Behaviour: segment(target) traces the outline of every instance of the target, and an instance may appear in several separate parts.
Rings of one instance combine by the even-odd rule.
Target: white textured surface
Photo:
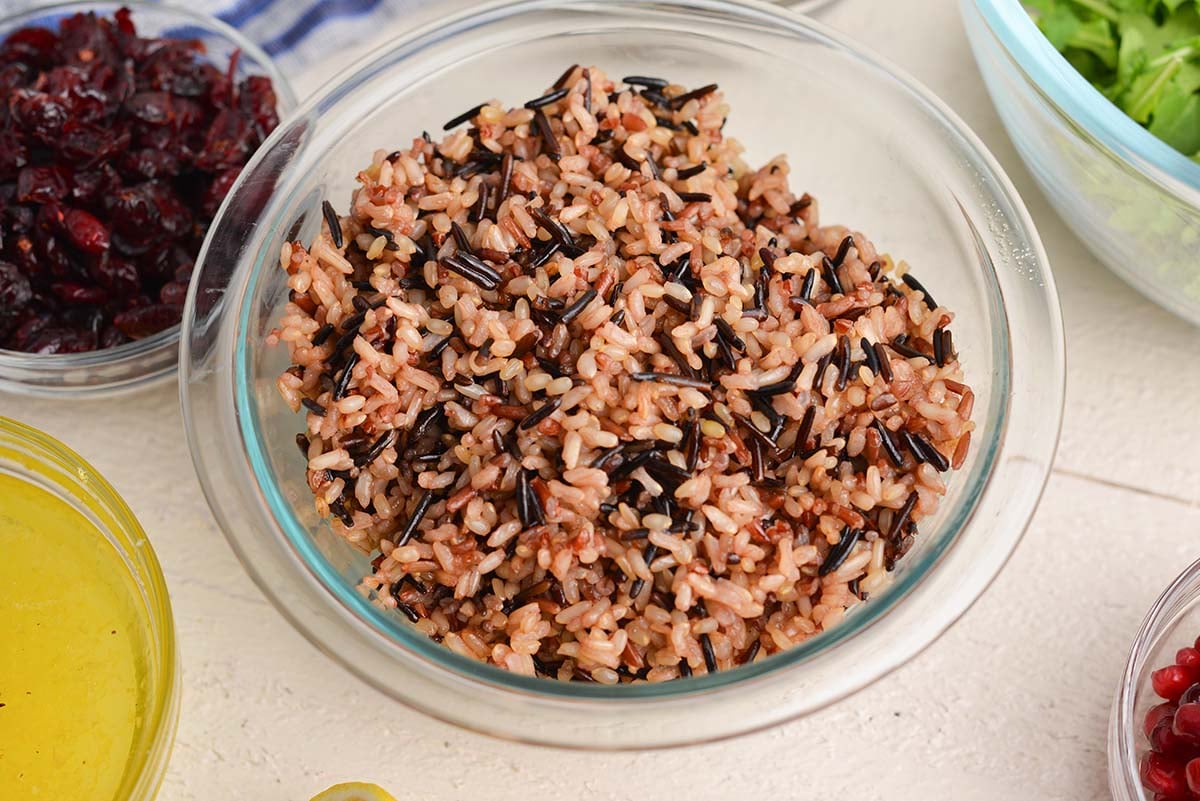
[[[334,780],[369,779],[385,784],[401,799],[639,799],[663,796],[700,801],[736,798],[1002,801],[1106,798],[1104,745],[1108,707],[1132,634],[1151,600],[1191,558],[1200,521],[1200,428],[1186,413],[1200,394],[1200,372],[1193,367],[1197,332],[1141,299],[1097,265],[1055,216],[1024,170],[988,101],[951,0],[843,0],[825,18],[906,68],[948,102],[987,143],[1019,187],[1039,227],[1057,276],[1066,318],[1070,372],[1066,421],[1057,469],[1024,544],[996,584],[956,627],[912,663],[876,685],[806,721],[717,745],[655,753],[606,755],[563,753],[507,744],[462,732],[420,716],[364,687],[302,640],[265,601],[241,570],[211,519],[187,456],[173,385],[117,403],[42,403],[0,396],[0,411],[66,440],[106,475],[129,502],[156,544],[172,591],[185,677],[182,723],[162,801],[233,799],[300,801]]]

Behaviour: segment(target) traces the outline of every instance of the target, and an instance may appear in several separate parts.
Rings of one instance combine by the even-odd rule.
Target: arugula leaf
[[[1185,153],[1200,151],[1200,96],[1179,86],[1177,81],[1173,81],[1164,92],[1153,112],[1149,128],[1150,132],[1179,151]]]
[[[1040,29],[1076,70],[1135,121],[1184,154],[1200,153],[1200,0],[1024,0]]]

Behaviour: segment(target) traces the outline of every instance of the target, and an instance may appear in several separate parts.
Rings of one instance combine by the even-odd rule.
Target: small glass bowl
[[[1176,578],[1151,607],[1136,636],[1112,707],[1108,737],[1109,786],[1115,801],[1150,801],[1148,792],[1143,789],[1139,775],[1139,760],[1150,748],[1143,731],[1142,723],[1148,710],[1163,701],[1155,693],[1151,684],[1151,675],[1155,670],[1173,664],[1176,652],[1182,648],[1192,646],[1200,635],[1200,561],[1196,561]]]
[[[151,336],[112,348],[74,354],[39,355],[0,349],[0,390],[38,396],[63,397],[99,396],[141,387],[171,375],[177,368],[180,327],[176,325]],[[30,26],[56,27],[61,19],[79,13],[93,12],[110,18],[121,7],[129,8],[140,36],[199,39],[205,45],[208,57],[218,64],[226,64],[236,50],[241,52],[235,74],[239,79],[252,75],[267,75],[274,85],[281,117],[297,105],[288,81],[264,51],[238,31],[215,18],[192,9],[162,3],[135,0],[131,2],[71,2],[28,8],[0,18],[0,41],[19,28]]]
[[[174,621],[165,580],[150,542],[131,510],[106,480],[80,456],[50,436],[14,420],[0,416],[0,472],[30,483],[62,500],[90,521],[123,560],[130,574],[130,585],[139,588],[141,595],[133,600],[144,614],[145,630],[141,632],[146,671],[138,693],[140,716],[121,783],[114,798],[124,801],[151,801],[157,793],[167,768],[178,722],[181,686],[176,650]]]
[[[1200,166],[1145,130],[1095,89],[1049,42],[1018,0],[960,0],[960,7],[974,55],[1000,117],[1025,164],[1060,215],[1098,259],[1129,284],[1156,303],[1193,323],[1200,324],[1200,270],[1194,257],[1200,240]]]
[[[437,717],[500,737],[590,749],[642,748],[709,740],[759,728],[815,711],[880,677],[919,652],[951,624],[989,584],[1016,545],[1041,492],[1057,441],[1064,382],[1062,323],[1050,273],[1032,223],[1008,181],[977,139],[934,97],[897,71],[816,23],[766,3],[716,0],[527,0],[490,4],[406,35],[326,86],[269,139],[234,189],[201,256],[183,320],[181,391],[191,453],[210,506],[246,569],[285,616],[319,648],[389,695]],[[295,437],[304,424],[278,397],[275,380],[289,364],[286,349],[263,347],[290,294],[277,260],[284,240],[309,240],[320,230],[322,199],[346,207],[357,174],[377,147],[389,149],[496,94],[512,105],[538,95],[569,63],[598,64],[613,74],[664,75],[687,86],[719,81],[733,110],[727,131],[746,146],[751,164],[789,152],[797,188],[820,198],[823,218],[865,230],[882,249],[910,261],[937,296],[958,312],[954,337],[974,386],[979,438],[936,517],[923,525],[920,543],[896,568],[894,584],[848,615],[842,625],[791,650],[723,673],[664,683],[605,686],[522,677],[461,657],[373,605],[356,590],[370,563],[317,517]],[[503,87],[486,79],[503,74]]]

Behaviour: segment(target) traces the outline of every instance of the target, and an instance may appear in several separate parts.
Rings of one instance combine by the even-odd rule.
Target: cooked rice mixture
[[[492,100],[451,120],[440,144],[425,134],[400,151],[376,153],[342,218],[325,203],[326,228],[311,244],[285,243],[280,257],[293,295],[271,343],[287,342],[293,364],[277,383],[292,410],[307,410],[307,433],[298,435],[317,509],[348,542],[376,556],[360,590],[448,648],[518,673],[604,683],[657,681],[733,668],[795,645],[831,627],[882,585],[946,490],[943,473],[962,464],[969,448],[973,394],[964,382],[948,326],[954,317],[915,279],[854,230],[819,224],[816,200],[791,193],[784,157],[753,170],[724,130],[729,109],[716,85],[689,90],[655,78],[631,76],[617,83],[596,68],[572,66],[546,95],[511,110]]]

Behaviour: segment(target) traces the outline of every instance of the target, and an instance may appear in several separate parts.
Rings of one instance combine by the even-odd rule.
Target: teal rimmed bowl
[[[1195,257],[1200,238],[1200,165],[1153,136],[1096,90],[1047,40],[1018,0],[960,0],[962,15],[974,55],[997,110],[1022,159],[1059,214],[1099,261],[1151,300],[1195,324],[1200,324],[1200,266]]]
[[[811,713],[881,677],[920,651],[957,619],[994,578],[1019,540],[1041,493],[1057,442],[1064,378],[1061,322],[1052,282],[1037,235],[1011,185],[974,136],[927,91],[818,24],[765,3],[669,0],[528,0],[490,5],[407,35],[328,84],[272,136],[235,187],[210,236],[185,311],[181,392],[192,456],[211,507],[242,563],[284,615],[318,647],[388,695],[441,719],[500,737],[589,749],[643,748],[717,739]],[[263,345],[287,300],[288,288],[276,261],[285,238],[309,239],[319,230],[323,198],[345,208],[357,173],[375,148],[391,148],[496,93],[513,103],[537,94],[572,62],[599,64],[616,74],[661,74],[688,85],[718,81],[734,109],[727,130],[745,144],[752,162],[788,152],[798,186],[821,199],[824,219],[848,222],[918,270],[934,292],[959,313],[955,340],[976,390],[976,445],[918,546],[896,568],[894,584],[848,615],[843,625],[788,652],[719,674],[654,685],[583,685],[517,676],[461,657],[418,633],[402,617],[381,611],[356,591],[369,559],[342,541],[316,516],[294,436],[304,425],[280,400],[274,384],[288,362],[286,350]],[[484,80],[504,73],[503,87]]]

